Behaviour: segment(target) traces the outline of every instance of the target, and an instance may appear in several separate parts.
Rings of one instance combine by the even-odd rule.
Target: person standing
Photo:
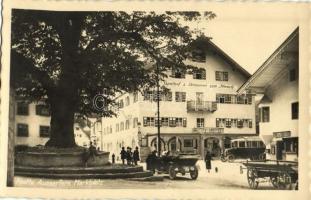
[[[120,153],[123,166],[125,164],[125,160],[127,156],[127,152],[125,150],[123,146],[122,149]]]
[[[131,153],[132,153],[130,149],[130,147],[127,147],[126,155],[127,165],[130,165],[131,163],[132,157]]]
[[[206,154],[205,158],[204,161],[205,159],[206,169],[208,170],[208,174],[210,172],[211,168],[211,159],[212,159],[211,155],[209,151],[207,151]]]
[[[133,154],[134,165],[137,165],[137,161],[141,160],[140,159],[138,148],[137,145],[136,147]]]

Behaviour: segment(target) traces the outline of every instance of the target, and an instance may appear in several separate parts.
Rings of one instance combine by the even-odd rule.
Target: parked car
[[[198,161],[199,157],[198,155],[192,154],[185,154],[177,153],[179,154],[167,152],[169,153],[160,157],[155,157],[154,156],[153,161],[147,163],[147,169],[149,169],[153,171],[157,171],[160,173],[168,174],[170,179],[175,179],[177,174],[179,173],[183,175],[190,174],[191,179],[195,180],[198,176],[198,169],[196,165],[197,160]],[[148,166],[148,163],[152,164],[152,166]]]
[[[240,138],[231,140],[231,147],[226,149],[225,150],[222,154],[220,159],[224,162],[228,161],[231,162],[235,160],[236,159],[241,159],[260,160],[264,160],[265,158],[265,146],[262,140],[258,137],[250,137],[246,138]]]

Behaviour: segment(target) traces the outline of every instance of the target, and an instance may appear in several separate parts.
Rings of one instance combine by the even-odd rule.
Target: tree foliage
[[[47,99],[47,104],[66,107],[69,105],[74,113],[89,114],[99,112],[104,116],[109,116],[114,113],[110,110],[104,112],[94,109],[92,98],[106,90],[105,102],[113,106],[115,95],[119,92],[131,92],[154,86],[156,82],[156,72],[154,67],[147,67],[151,64],[159,66],[160,78],[165,78],[165,71],[172,68],[187,69],[192,68],[183,63],[189,51],[189,45],[197,35],[203,34],[198,31],[192,30],[182,22],[201,20],[210,20],[216,16],[211,12],[166,12],[162,13],[148,12],[63,12],[53,11],[19,10],[14,9],[12,13],[12,43],[11,58],[12,64],[11,75],[11,82],[18,95],[33,100]],[[62,101],[64,105],[60,105]]]

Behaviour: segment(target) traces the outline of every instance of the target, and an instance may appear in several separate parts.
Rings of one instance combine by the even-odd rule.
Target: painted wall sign
[[[217,88],[222,88],[233,89],[236,88],[232,85],[228,84],[203,84],[195,83],[187,82],[189,83],[183,82],[170,82],[166,81],[165,80],[164,85],[169,86],[183,86],[200,87]]]
[[[281,132],[273,132],[273,136],[276,138],[290,137],[291,136],[291,132],[289,131],[285,131]]]

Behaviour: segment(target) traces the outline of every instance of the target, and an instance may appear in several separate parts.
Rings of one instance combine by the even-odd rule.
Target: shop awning
[[[270,144],[273,138],[273,135],[260,135],[260,137],[263,141],[265,145],[266,145]]]

